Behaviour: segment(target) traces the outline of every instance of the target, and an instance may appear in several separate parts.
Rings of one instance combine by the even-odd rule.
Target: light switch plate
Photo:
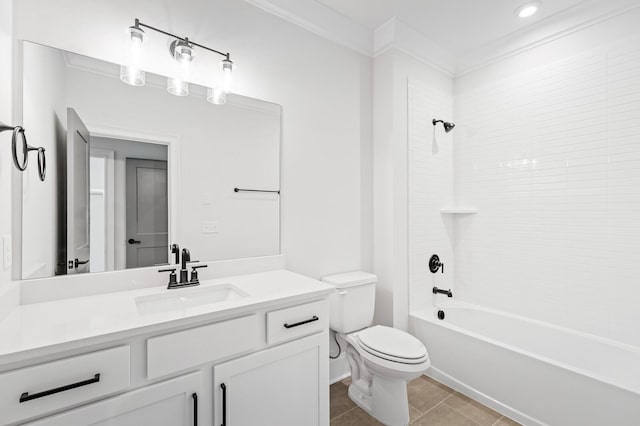
[[[12,264],[12,240],[11,235],[4,235],[2,239],[3,241],[3,265],[5,270],[9,269]]]
[[[205,234],[210,234],[219,233],[219,229],[218,222],[216,221],[203,221],[202,224],[202,232]]]

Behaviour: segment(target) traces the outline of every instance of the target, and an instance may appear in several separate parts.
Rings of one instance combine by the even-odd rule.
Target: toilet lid
[[[358,333],[358,338],[361,344],[371,352],[375,352],[381,355],[403,360],[416,360],[425,358],[427,351],[421,341],[407,333],[396,329],[384,326],[374,326]]]

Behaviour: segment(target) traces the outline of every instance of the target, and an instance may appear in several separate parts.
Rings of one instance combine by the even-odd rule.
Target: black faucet
[[[159,272],[170,272],[169,283],[167,289],[173,289],[199,285],[198,269],[207,267],[207,264],[191,266],[192,269],[191,274],[191,278],[189,278],[189,272],[186,265],[191,262],[190,253],[187,248],[183,248],[182,251],[180,275],[180,281],[177,280],[176,268],[161,269]],[[179,263],[179,246],[176,244],[172,244],[172,253],[176,253],[176,263]]]
[[[433,294],[444,294],[451,298],[453,297],[452,291],[450,289],[448,290],[440,289],[434,286],[432,290]]]
[[[180,249],[179,245],[174,243],[171,247],[171,253],[175,255],[175,263],[176,265],[180,264]]]
[[[187,248],[183,248],[182,250],[182,254],[181,263],[182,261],[180,272],[180,279],[179,284],[185,284],[189,283],[187,264],[191,260],[190,257],[190,252]]]

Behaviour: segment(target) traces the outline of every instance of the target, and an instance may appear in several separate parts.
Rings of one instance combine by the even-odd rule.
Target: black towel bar
[[[278,190],[268,190],[250,189],[234,188],[234,192],[250,192],[269,193],[275,193],[280,194],[280,191]]]

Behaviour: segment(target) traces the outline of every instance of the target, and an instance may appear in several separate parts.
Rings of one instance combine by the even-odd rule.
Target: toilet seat
[[[377,358],[395,363],[406,364],[421,364],[428,360],[428,356],[426,348],[418,339],[403,331],[383,326],[375,326],[356,333],[354,337],[361,349],[371,355]]]

